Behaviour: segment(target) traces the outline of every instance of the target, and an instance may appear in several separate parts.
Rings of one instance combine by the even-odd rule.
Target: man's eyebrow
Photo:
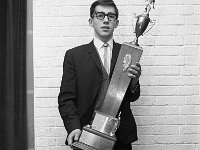
[[[116,14],[112,12],[107,12],[109,13],[95,11],[97,13],[101,13],[108,14],[112,14],[116,15]]]
[[[97,13],[106,13],[104,12],[94,11]]]

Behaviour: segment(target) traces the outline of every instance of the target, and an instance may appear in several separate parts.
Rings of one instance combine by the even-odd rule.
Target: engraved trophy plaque
[[[117,115],[118,111],[128,86],[130,82],[131,78],[127,76],[127,70],[130,65],[139,62],[140,58],[142,54],[143,50],[138,43],[138,37],[142,35],[146,29],[150,21],[149,16],[149,12],[151,8],[149,4],[154,4],[155,0],[146,0],[147,4],[145,10],[141,15],[137,16],[137,20],[135,28],[136,37],[134,41],[129,43],[128,42],[124,42],[121,47],[115,67],[113,73],[103,104],[99,109],[95,111],[95,115],[91,125],[84,126],[80,137],[79,141],[76,141],[69,146],[77,148],[84,150],[112,150],[115,144],[116,140],[115,133],[120,123],[120,112],[118,117]]]

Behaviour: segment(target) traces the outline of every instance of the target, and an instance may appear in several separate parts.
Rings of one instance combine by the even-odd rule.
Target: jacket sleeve
[[[140,85],[138,80],[135,90],[134,88],[134,92],[132,88],[131,89],[131,84],[130,86],[131,82],[129,85],[125,94],[124,99],[126,101],[133,102],[137,100],[140,96]]]
[[[70,50],[68,50],[65,55],[63,66],[63,74],[60,88],[60,92],[58,96],[58,108],[65,127],[68,133],[68,134],[75,129],[81,129],[80,120],[76,105],[77,101],[77,84],[75,64],[72,56],[70,52]]]

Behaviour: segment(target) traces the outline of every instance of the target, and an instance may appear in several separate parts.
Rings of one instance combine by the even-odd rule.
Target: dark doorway
[[[26,85],[26,13],[27,4],[26,6],[26,0],[1,0],[0,3],[0,149],[5,150],[27,150],[27,97],[26,93],[27,89]]]

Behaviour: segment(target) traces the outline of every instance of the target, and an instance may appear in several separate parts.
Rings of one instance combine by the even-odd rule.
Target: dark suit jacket
[[[68,133],[69,133],[75,129],[81,129],[85,125],[89,124],[91,120],[94,109],[96,97],[101,85],[102,81],[102,70],[98,54],[92,40],[89,44],[82,45],[69,50],[66,52],[63,65],[63,74],[61,83],[60,92],[58,98],[59,107],[59,111],[64,123],[64,125]],[[140,95],[140,87],[138,81],[138,86],[133,94],[131,91],[130,86],[128,88],[125,95],[122,103],[120,107],[121,114],[121,118],[120,125],[116,133],[117,139],[122,141],[124,143],[130,143],[137,140],[137,135],[136,124],[130,108],[130,102],[134,101],[138,99]],[[114,42],[112,56],[111,64],[111,68],[110,79],[112,74],[121,46],[120,44]]]

